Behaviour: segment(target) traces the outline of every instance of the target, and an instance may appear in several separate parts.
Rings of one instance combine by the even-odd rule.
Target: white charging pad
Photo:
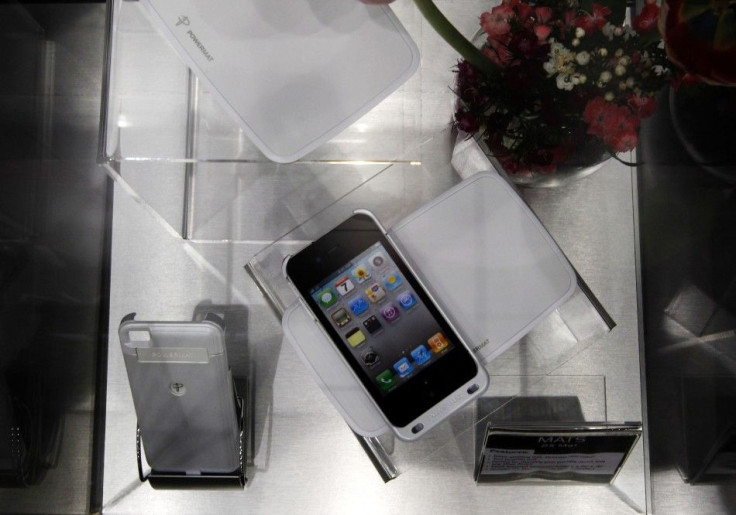
[[[399,222],[387,234],[402,252],[434,298],[461,333],[483,364],[488,363],[520,339],[573,294],[577,285],[575,272],[546,230],[516,192],[496,172],[483,172],[470,177]],[[317,325],[302,303],[297,302],[288,309],[282,320],[285,338],[297,351],[320,385],[354,431],[366,437],[389,431],[388,425],[334,345]]]
[[[385,6],[369,6],[355,0],[142,0],[154,20],[180,56],[238,123],[244,132],[269,159],[279,162],[295,161],[339,133],[371,109],[408,79],[419,66],[419,53],[416,45],[390,9]]]
[[[526,334],[540,321],[574,293],[577,285],[575,272],[554,241],[530,209],[505,180],[495,173],[484,172],[472,176],[396,224],[388,233],[395,245],[401,249],[434,298],[461,331],[481,362],[489,362]]]

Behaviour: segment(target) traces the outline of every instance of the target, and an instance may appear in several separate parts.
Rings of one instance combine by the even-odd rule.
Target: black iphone
[[[402,439],[413,440],[474,398],[482,394],[488,384],[488,375],[403,258],[373,214],[359,209],[348,219],[289,259],[285,265],[286,276],[323,330],[339,351],[394,432]]]

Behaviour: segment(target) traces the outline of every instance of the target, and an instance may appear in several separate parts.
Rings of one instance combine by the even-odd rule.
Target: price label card
[[[641,435],[642,424],[628,422],[619,424],[582,422],[574,424],[558,423],[551,425],[532,424],[521,426],[498,426],[488,424],[476,464],[476,482],[494,482],[526,479],[567,480],[595,483],[609,483],[613,481],[625,462]]]

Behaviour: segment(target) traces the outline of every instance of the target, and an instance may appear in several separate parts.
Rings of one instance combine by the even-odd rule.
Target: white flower
[[[575,59],[576,61],[579,65],[583,66],[589,63],[591,55],[586,51],[582,51],[577,53]]]
[[[571,75],[566,75],[558,74],[556,80],[557,88],[559,89],[568,91],[573,89],[574,85]]]
[[[602,28],[601,30],[602,34],[610,40],[613,38],[614,31],[615,27],[610,23],[606,23]]]
[[[626,67],[620,64],[615,67],[614,71],[617,76],[623,76],[626,72]]]
[[[578,27],[575,31],[575,37],[577,38],[581,38],[585,36],[585,31],[582,27]]]
[[[575,54],[559,42],[554,41],[550,43],[549,59],[543,65],[543,69],[547,72],[549,76],[556,74],[567,76],[574,72]]]
[[[606,83],[610,81],[612,77],[612,75],[608,70],[601,72],[599,79],[601,83]]]

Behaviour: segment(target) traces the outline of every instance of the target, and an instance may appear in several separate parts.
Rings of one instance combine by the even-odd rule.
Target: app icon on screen
[[[383,277],[383,282],[386,287],[389,291],[392,291],[399,287],[403,282],[400,276],[396,271],[392,271],[387,274]]]
[[[407,376],[413,372],[414,368],[406,357],[404,357],[392,365],[397,374],[402,378]]]
[[[373,283],[370,287],[365,290],[365,293],[371,301],[371,302],[376,303],[385,297],[386,293],[384,289],[377,283]]]
[[[352,347],[356,347],[363,343],[366,339],[365,336],[359,328],[354,328],[346,333],[346,338],[348,342]]]
[[[337,297],[332,289],[328,287],[324,289],[317,294],[317,299],[321,307],[326,308],[331,306],[336,303]]]
[[[347,311],[342,307],[330,315],[332,319],[338,327],[342,327],[348,324],[351,320],[351,318]]]
[[[393,322],[399,318],[400,316],[399,310],[393,305],[389,304],[382,309],[381,313],[385,320],[389,322]]]
[[[371,347],[369,347],[362,352],[361,353],[361,358],[366,366],[373,367],[380,363],[381,361],[379,354]]]
[[[397,296],[397,300],[402,308],[405,310],[409,310],[417,304],[417,299],[411,292],[407,291],[402,293]]]
[[[359,296],[351,301],[349,304],[350,309],[356,316],[360,315],[369,309],[369,305],[363,296]]]
[[[385,255],[380,251],[373,254],[368,260],[371,266],[375,269],[379,269],[385,266],[387,262]]]
[[[352,281],[346,276],[335,282],[334,286],[338,293],[343,296],[347,294],[354,289],[354,285]]]
[[[393,373],[389,370],[385,370],[376,377],[376,381],[381,389],[386,392],[390,390],[396,386],[397,382],[396,378]]]
[[[433,353],[438,353],[448,347],[448,342],[442,334],[438,332],[434,335],[428,339],[428,343]]]
[[[422,365],[429,361],[431,357],[431,353],[429,351],[424,345],[421,345],[411,351],[411,356],[417,365]]]
[[[359,284],[363,283],[369,279],[371,275],[367,268],[365,264],[361,263],[351,270],[351,274],[356,280]]]
[[[382,329],[382,325],[378,320],[376,316],[372,315],[363,321],[363,325],[370,334],[374,334]]]

